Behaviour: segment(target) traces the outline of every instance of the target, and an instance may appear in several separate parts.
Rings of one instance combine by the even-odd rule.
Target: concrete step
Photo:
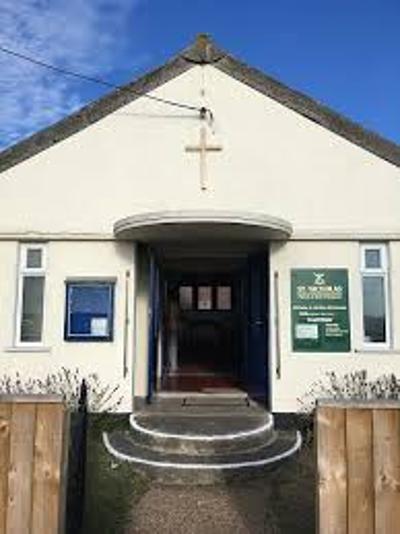
[[[301,448],[301,435],[297,432],[275,432],[270,440],[261,445],[240,450],[214,451],[209,454],[185,454],[169,452],[165,452],[134,442],[129,431],[117,431],[103,434],[104,444],[108,451],[118,460],[131,462],[140,470],[148,474],[160,482],[175,484],[179,483],[208,484],[225,481],[229,478],[243,476],[253,476],[256,472],[273,467],[294,455]]]
[[[209,458],[221,455],[225,456],[229,454],[238,453],[250,453],[257,452],[260,448],[266,445],[270,445],[277,439],[278,433],[272,430],[270,430],[267,437],[245,438],[237,438],[229,440],[217,440],[213,441],[205,440],[188,440],[184,438],[172,439],[153,438],[148,436],[149,439],[143,438],[145,435],[136,431],[122,431],[126,439],[136,446],[165,455],[173,455],[181,458],[189,456]]]
[[[195,412],[165,413],[152,413],[132,414],[129,419],[131,428],[131,438],[134,443],[148,447],[161,452],[188,455],[207,455],[220,452],[250,450],[269,442],[274,438],[272,414],[264,411],[232,411],[228,416],[226,410],[220,413],[199,410]]]
[[[246,393],[239,390],[225,391],[226,390],[219,390],[215,391],[208,391],[203,393],[183,392],[159,393],[154,397],[150,406],[150,410],[164,410],[196,407],[220,408],[227,409],[227,407],[238,408],[244,408],[252,406],[256,406],[256,403],[250,399]]]
[[[247,394],[243,392],[213,392],[209,391],[204,393],[192,394],[188,393],[182,397],[182,406],[193,406],[197,407],[206,406],[212,407],[219,406],[230,406],[235,407],[246,406],[250,406],[252,403]]]

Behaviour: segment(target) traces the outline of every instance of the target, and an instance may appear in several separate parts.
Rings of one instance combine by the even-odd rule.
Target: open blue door
[[[249,396],[254,399],[265,404],[267,400],[268,374],[268,297],[267,293],[268,285],[268,257],[267,253],[258,253],[249,256],[248,260],[247,277],[247,332],[246,379]]]
[[[147,402],[151,402],[156,382],[157,366],[158,344],[158,339],[160,327],[160,314],[161,310],[160,293],[160,275],[159,270],[154,253],[150,250],[149,281],[149,316],[148,339],[148,379]]]

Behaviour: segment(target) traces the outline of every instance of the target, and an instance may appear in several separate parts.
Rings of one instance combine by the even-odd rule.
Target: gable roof
[[[237,80],[243,83],[353,143],[400,168],[400,145],[390,141],[350,120],[313,99],[289,87],[242,62],[216,46],[207,35],[202,34],[197,37],[195,42],[165,64],[157,69],[85,106],[77,112],[68,116],[55,124],[0,152],[0,173],[8,169],[80,131],[118,109],[167,82],[197,64],[209,64]]]

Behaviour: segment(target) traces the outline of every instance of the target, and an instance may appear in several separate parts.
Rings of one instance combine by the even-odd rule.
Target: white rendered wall
[[[197,116],[140,98],[80,132],[10,169],[0,174],[0,239],[25,239],[30,236],[60,239],[48,243],[49,267],[46,291],[45,346],[51,350],[41,353],[13,352],[13,339],[17,260],[17,241],[0,241],[0,373],[18,370],[35,377],[63,365],[98,372],[106,380],[119,384],[131,396],[131,375],[135,375],[135,395],[142,396],[146,394],[147,293],[144,285],[138,293],[136,331],[140,334],[129,342],[129,371],[126,379],[122,378],[124,291],[125,270],[133,268],[133,245],[106,241],[68,242],[62,239],[111,239],[115,222],[122,218],[149,211],[216,209],[238,212],[257,212],[287,219],[294,227],[293,241],[272,246],[271,271],[278,270],[281,292],[281,327],[282,379],[273,378],[274,410],[284,411],[296,409],[296,400],[314,379],[330,369],[345,371],[368,366],[371,370],[400,372],[398,364],[400,345],[399,305],[396,299],[400,292],[400,246],[395,240],[400,238],[400,169],[310,121],[210,66],[196,66],[153,92],[158,96],[199,105],[207,104],[212,108],[216,121],[208,133],[209,141],[223,145],[222,152],[208,155],[209,191],[200,191],[198,155],[185,153],[185,146],[199,142],[199,120]],[[350,297],[353,353],[347,354],[291,353],[290,328],[290,268],[311,267],[349,267]],[[390,239],[394,352],[385,354],[355,353],[361,346],[361,312],[358,239]],[[115,341],[111,343],[67,343],[63,341],[64,307],[64,282],[67,276],[97,276],[117,276],[115,328]],[[329,241],[339,237],[348,241]],[[205,101],[200,96],[204,87]]]
[[[7,374],[14,376],[17,371],[24,377],[41,378],[62,367],[74,370],[78,368],[83,376],[93,372],[98,374],[103,385],[119,385],[119,390],[115,397],[123,396],[124,400],[119,410],[130,412],[132,405],[132,380],[134,353],[134,248],[132,243],[102,242],[48,242],[47,247],[47,272],[45,284],[45,297],[43,347],[32,351],[29,347],[23,348],[15,347],[14,339],[15,327],[15,311],[17,287],[18,242],[0,242],[0,375]],[[92,279],[97,277],[115,280],[114,325],[114,340],[110,342],[64,342],[65,300],[65,281],[69,279]],[[128,293],[128,311],[129,325],[127,343],[127,375],[123,377],[124,347],[124,329],[126,298],[126,271],[130,273]]]
[[[27,377],[42,377],[61,367],[79,368],[82,374],[96,372],[105,384],[119,384],[121,393],[126,397],[120,410],[131,411],[133,395],[143,398],[147,391],[147,344],[148,294],[145,264],[134,265],[133,245],[129,243],[103,242],[51,242],[47,244],[48,260],[46,288],[43,350],[36,352],[18,350],[14,345],[14,324],[17,281],[18,243],[9,241],[0,243],[0,357],[0,375],[18,372]],[[365,351],[362,344],[362,312],[360,266],[360,245],[356,242],[297,241],[271,244],[271,278],[276,270],[279,274],[279,341],[281,356],[281,379],[276,378],[276,345],[273,329],[271,333],[270,376],[272,384],[272,407],[274,411],[294,411],[299,408],[298,399],[308,392],[311,385],[329,371],[342,373],[366,368],[371,376],[393,372],[400,377],[400,304],[396,296],[400,294],[400,242],[389,243],[390,266],[392,345],[388,351]],[[301,353],[292,351],[290,300],[290,270],[294,268],[314,268],[347,268],[349,272],[349,295],[351,334],[351,353]],[[95,276],[116,279],[114,330],[114,341],[110,343],[77,343],[64,341],[65,279],[90,278]],[[127,377],[123,378],[123,368],[125,305],[125,278],[127,269],[132,275],[129,287],[129,329],[127,361]],[[134,304],[136,292],[136,319]],[[136,283],[136,275],[141,277]]]
[[[363,347],[362,332],[362,299],[360,269],[360,244],[355,242],[342,242],[298,241],[286,243],[282,246],[277,243],[271,246],[271,278],[276,270],[279,274],[279,322],[280,326],[279,339],[281,358],[281,379],[277,378],[276,370],[277,362],[277,345],[272,330],[271,335],[271,345],[270,376],[272,384],[272,406],[274,411],[283,412],[291,412],[299,409],[299,399],[309,392],[311,385],[331,371],[341,374],[358,370],[367,370],[370,377],[392,372],[400,377],[400,301],[397,297],[400,293],[400,242],[389,243],[391,300],[392,346],[387,350],[367,350]],[[290,270],[296,268],[347,268],[349,277],[349,297],[351,340],[351,351],[347,353],[328,353],[296,352],[292,351],[290,297]],[[277,313],[273,305],[272,314]],[[272,294],[272,303],[276,298]]]
[[[145,397],[148,392],[148,345],[149,323],[149,264],[148,257],[145,250],[138,246],[136,250],[135,263],[135,277],[136,283],[135,294],[136,330],[135,343],[134,391],[134,397]]]
[[[215,123],[208,133],[209,142],[221,144],[223,151],[208,155],[209,191],[201,192],[199,182],[199,156],[185,151],[186,145],[198,144],[200,123],[197,114],[167,107],[158,103],[140,98],[76,134],[0,175],[0,234],[47,234],[111,235],[114,223],[121,218],[147,211],[215,209],[256,212],[284,218],[293,224],[295,237],[344,235],[348,237],[378,235],[400,235],[398,208],[400,204],[400,169],[242,84],[212,67],[196,66],[153,92],[162,97],[202,105],[201,90],[204,83],[205,101],[214,111]]]

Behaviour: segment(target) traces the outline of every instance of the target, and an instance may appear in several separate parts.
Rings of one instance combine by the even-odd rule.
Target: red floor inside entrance
[[[201,393],[207,390],[224,389],[229,389],[238,388],[238,380],[231,376],[207,374],[198,374],[178,374],[165,377],[162,389],[165,391],[177,391],[196,392]]]

